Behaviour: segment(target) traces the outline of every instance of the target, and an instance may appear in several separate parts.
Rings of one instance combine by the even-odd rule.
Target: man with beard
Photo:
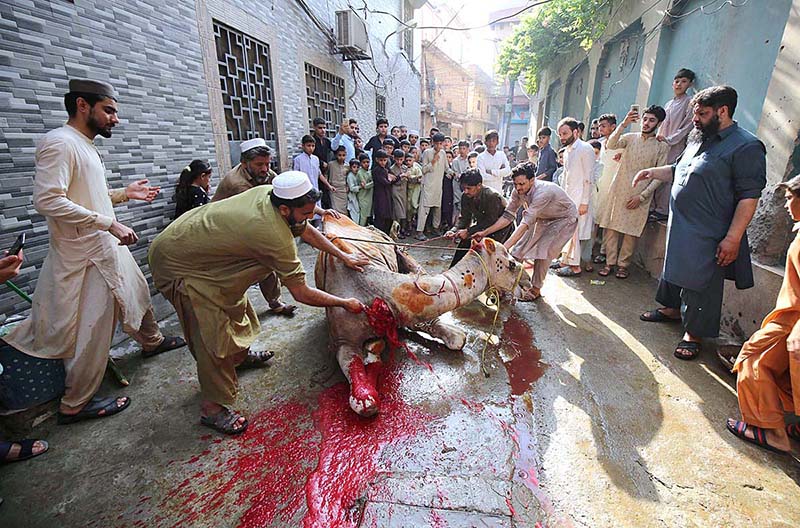
[[[622,149],[623,153],[619,167],[611,183],[606,201],[598,222],[603,230],[603,238],[606,255],[606,264],[597,272],[602,276],[607,276],[616,270],[615,277],[621,279],[626,279],[629,273],[628,268],[638,240],[646,224],[651,200],[654,192],[662,182],[654,180],[635,186],[630,185],[634,177],[641,169],[666,164],[669,148],[667,144],[656,139],[656,130],[665,117],[665,109],[654,105],[645,109],[641,117],[641,133],[622,133],[633,122],[639,121],[640,117],[637,110],[629,111],[622,123],[608,138],[606,145],[608,149]]]
[[[733,117],[737,102],[737,93],[731,86],[714,86],[698,92],[692,100],[694,129],[690,136],[687,148],[675,164],[643,170],[636,175],[632,184],[649,179],[673,181],[664,268],[655,299],[664,306],[644,313],[639,317],[646,322],[682,322],[685,333],[674,354],[678,359],[693,360],[701,352],[701,338],[718,337],[725,278],[735,280],[737,289],[745,289],[754,286],[746,229],[754,214],[762,191],[766,184],[765,145],[753,134],[739,127]]]
[[[257,186],[266,185],[271,185],[277,175],[270,167],[271,151],[263,138],[255,138],[241,143],[240,163],[223,177],[211,201],[216,202],[239,194]],[[276,273],[272,272],[258,283],[261,292],[268,304],[270,314],[292,317],[297,309],[297,305],[285,304],[281,298],[281,284]],[[315,212],[320,215],[331,212],[318,207]]]
[[[565,277],[574,277],[581,274],[581,258],[591,260],[591,244],[594,221],[593,211],[590,206],[592,194],[595,160],[594,149],[587,143],[580,139],[581,133],[578,121],[570,117],[562,119],[558,124],[557,132],[564,149],[564,169],[560,184],[566,193],[574,202],[578,210],[578,227],[574,234],[572,239],[565,247],[563,251],[563,260],[554,265],[557,275]],[[586,247],[587,251],[582,251],[582,245]]]
[[[249,347],[260,334],[259,320],[247,296],[250,285],[275,271],[296,300],[310,306],[329,307],[338,306],[356,314],[364,308],[357,299],[337,297],[307,286],[294,238],[298,236],[306,243],[337,258],[350,268],[361,271],[369,261],[363,257],[342,252],[312,226],[306,224],[314,215],[319,194],[302,171],[288,171],[277,176],[271,185],[258,186],[231,198],[206,205],[182,216],[171,224],[151,243],[149,261],[155,286],[174,306],[192,354],[196,361],[201,394],[201,423],[226,434],[243,433],[249,423],[244,416],[230,409],[238,394],[237,367],[263,364],[263,353],[251,352]]]
[[[124,330],[142,345],[145,358],[183,346],[183,338],[166,338],[161,334],[153,312],[148,284],[127,246],[139,241],[136,232],[116,220],[112,205],[135,199],[150,202],[157,196],[161,188],[147,186],[148,180],[140,180],[122,189],[109,191],[105,177],[105,168],[93,139],[98,135],[109,138],[118,120],[117,94],[111,85],[97,81],[72,79],[64,101],[69,118],[65,126],[48,132],[36,148],[33,204],[37,212],[48,220],[49,250],[39,277],[30,316],[3,338],[11,346],[33,357],[63,360],[66,373],[65,386],[58,413],[58,422],[62,424],[110,416],[124,410],[130,403],[129,397],[101,398],[95,396],[103,379],[116,323],[121,322]]]

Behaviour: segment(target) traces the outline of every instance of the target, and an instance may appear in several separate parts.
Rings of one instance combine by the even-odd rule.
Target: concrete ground
[[[590,276],[564,280],[550,275],[540,302],[502,307],[498,324],[499,345],[489,347],[482,362],[485,339],[492,326],[493,312],[476,302],[445,317],[470,333],[464,352],[449,352],[419,337],[409,344],[415,358],[397,350],[381,386],[383,413],[373,420],[358,419],[347,407],[347,390],[334,358],[328,353],[325,311],[303,306],[293,320],[263,316],[263,334],[257,346],[277,351],[271,368],[242,373],[239,408],[249,415],[251,427],[241,438],[226,438],[198,424],[198,386],[192,358],[185,348],[143,362],[128,342],[113,351],[132,383],[124,391],[107,381],[103,392],[131,395],[132,407],[111,419],[57,427],[49,404],[40,411],[33,431],[18,431],[50,441],[51,451],[41,458],[3,467],[0,473],[0,525],[7,527],[320,527],[501,527],[800,526],[800,470],[794,460],[763,452],[740,441],[725,431],[724,418],[738,415],[733,379],[716,364],[711,347],[697,362],[681,362],[671,355],[680,333],[676,326],[640,323],[638,313],[653,306],[654,281],[635,271],[627,282],[608,278],[604,284],[590,284]],[[445,266],[440,250],[414,251],[430,271]],[[313,251],[301,246],[307,270],[313,270]],[[167,333],[179,332],[174,316],[163,323]],[[266,308],[256,289],[250,293],[260,311]]]

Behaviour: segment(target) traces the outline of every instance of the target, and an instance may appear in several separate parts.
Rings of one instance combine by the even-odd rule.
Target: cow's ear
[[[485,238],[483,242],[489,254],[493,254],[494,253],[496,249],[494,240],[489,238]]]

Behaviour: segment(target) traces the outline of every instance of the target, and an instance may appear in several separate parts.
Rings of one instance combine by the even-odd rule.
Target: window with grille
[[[312,127],[313,118],[322,117],[326,122],[326,129],[329,136],[333,136],[344,119],[345,111],[345,83],[344,79],[306,62],[305,68],[307,99],[308,123],[309,131]]]
[[[379,119],[386,118],[386,97],[382,95],[376,94],[376,101],[375,105],[376,109],[376,122],[378,118]]]
[[[407,56],[411,59],[413,59],[413,29],[406,29],[400,33],[400,48],[405,51]],[[413,16],[413,8],[408,0],[404,0],[402,4],[403,8],[402,19],[406,23],[412,20]]]
[[[213,24],[218,62],[219,81],[221,86],[228,141],[242,141],[258,137],[265,139],[274,149],[277,145],[277,137],[275,121],[275,105],[271,74],[269,46],[215,20]]]

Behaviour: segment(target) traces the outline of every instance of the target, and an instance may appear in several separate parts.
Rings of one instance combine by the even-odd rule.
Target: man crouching
[[[303,267],[298,256],[294,237],[299,236],[307,243],[340,259],[349,267],[361,271],[368,259],[341,252],[306,221],[312,217],[320,194],[312,188],[307,176],[300,172],[290,171],[277,176],[272,185],[259,186],[233,197],[190,211],[168,226],[150,245],[149,260],[155,286],[175,307],[189,347],[196,361],[202,396],[201,423],[227,434],[243,433],[249,424],[244,416],[228,408],[236,399],[238,388],[236,367],[244,364],[265,362],[268,357],[248,349],[260,333],[260,325],[255,311],[246,294],[247,289],[274,271],[297,301],[314,306],[328,307],[339,306],[357,314],[363,308],[359,300],[340,298],[307,286]]]

